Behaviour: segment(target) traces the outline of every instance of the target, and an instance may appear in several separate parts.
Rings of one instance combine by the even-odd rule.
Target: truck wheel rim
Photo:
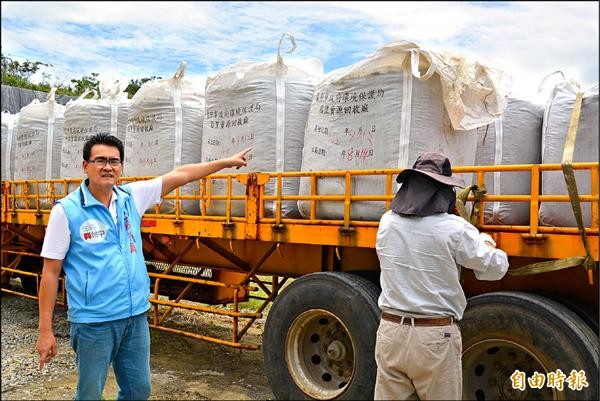
[[[296,318],[289,328],[285,343],[286,351],[286,363],[291,376],[296,385],[311,398],[325,400],[335,398],[343,392],[351,381],[354,371],[354,347],[349,331],[340,319],[331,313],[321,309],[313,309],[303,313]]]
[[[514,400],[537,400],[558,399],[555,389],[547,386],[546,380],[541,388],[532,388],[527,380],[536,372],[546,376],[550,372],[536,356],[533,352],[520,344],[505,339],[489,339],[475,343],[464,350],[462,359],[463,369],[463,398],[481,400],[493,399]],[[510,377],[517,370],[525,373],[525,391],[513,388],[513,382]]]

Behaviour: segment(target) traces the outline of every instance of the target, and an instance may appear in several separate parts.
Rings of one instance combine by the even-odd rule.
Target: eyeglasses
[[[98,167],[103,167],[107,165],[105,164],[110,164],[110,166],[115,167],[116,167],[120,166],[122,162],[121,161],[120,159],[116,158],[107,159],[102,157],[100,157],[93,160],[88,160],[89,163],[93,163],[94,164]]]

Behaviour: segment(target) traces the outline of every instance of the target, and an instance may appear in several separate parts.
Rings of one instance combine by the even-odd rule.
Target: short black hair
[[[83,159],[88,162],[90,156],[92,147],[99,144],[102,145],[113,146],[118,149],[120,154],[120,158],[123,163],[124,159],[124,146],[122,141],[118,138],[112,135],[105,133],[98,133],[88,138],[84,145],[83,150]]]

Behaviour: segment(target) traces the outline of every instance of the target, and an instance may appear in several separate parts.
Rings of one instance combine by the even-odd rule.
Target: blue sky
[[[520,98],[541,101],[538,86],[545,76],[557,70],[580,83],[584,89],[598,83],[599,2],[303,2],[30,2],[2,1],[1,34],[2,54],[20,61],[27,59],[52,64],[45,72],[50,75],[49,83],[65,82],[96,72],[102,78],[118,78],[123,81],[154,76],[168,77],[173,75],[182,60],[187,62],[186,77],[201,82],[229,65],[244,61],[274,61],[281,34],[291,32],[297,41],[297,51],[283,57],[297,59],[317,58],[324,64],[325,72],[350,65],[367,57],[380,47],[398,40],[409,40],[426,49],[454,52],[500,68],[513,78],[512,94]]]

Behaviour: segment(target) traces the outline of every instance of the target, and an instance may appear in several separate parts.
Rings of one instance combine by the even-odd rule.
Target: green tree
[[[9,57],[1,55],[1,83],[4,85],[41,91],[45,92],[49,92],[51,88],[49,81],[51,74],[44,72],[42,75],[42,82],[38,84],[30,82],[31,76],[37,72],[43,66],[49,67],[53,65],[37,61],[31,61],[27,60],[21,63]],[[98,73],[93,72],[89,75],[85,75],[78,79],[70,79],[71,85],[66,85],[58,81],[53,86],[57,88],[56,95],[79,96],[88,88],[99,94],[99,88]],[[138,91],[143,84],[149,81],[163,78],[155,76],[148,78],[131,79],[125,90],[130,98]]]
[[[33,61],[27,60],[21,63],[7,56],[1,55],[1,84],[21,88],[30,89],[45,92],[49,92],[51,87],[48,81],[50,74],[44,72],[42,75],[43,79],[41,83],[35,84],[30,81],[31,76],[37,72],[43,66],[49,67],[53,65],[37,61]],[[57,88],[56,93],[58,95],[77,96],[78,94],[69,86],[57,82],[54,86]]]
[[[2,73],[5,74],[24,79],[25,81],[29,81],[30,77],[34,74],[43,66],[53,66],[50,64],[43,63],[39,61],[31,61],[27,60],[21,63],[3,55],[1,55],[1,61]]]
[[[84,76],[79,79],[71,79],[70,82],[74,84],[74,91],[78,93],[82,93],[88,88],[94,91],[99,94],[99,83],[98,78],[99,74],[93,72],[88,76]]]
[[[128,85],[125,90],[128,94],[128,98],[132,98],[135,94],[141,87],[143,84],[149,81],[157,79],[162,79],[161,77],[153,76],[149,78],[133,79],[131,79]]]

